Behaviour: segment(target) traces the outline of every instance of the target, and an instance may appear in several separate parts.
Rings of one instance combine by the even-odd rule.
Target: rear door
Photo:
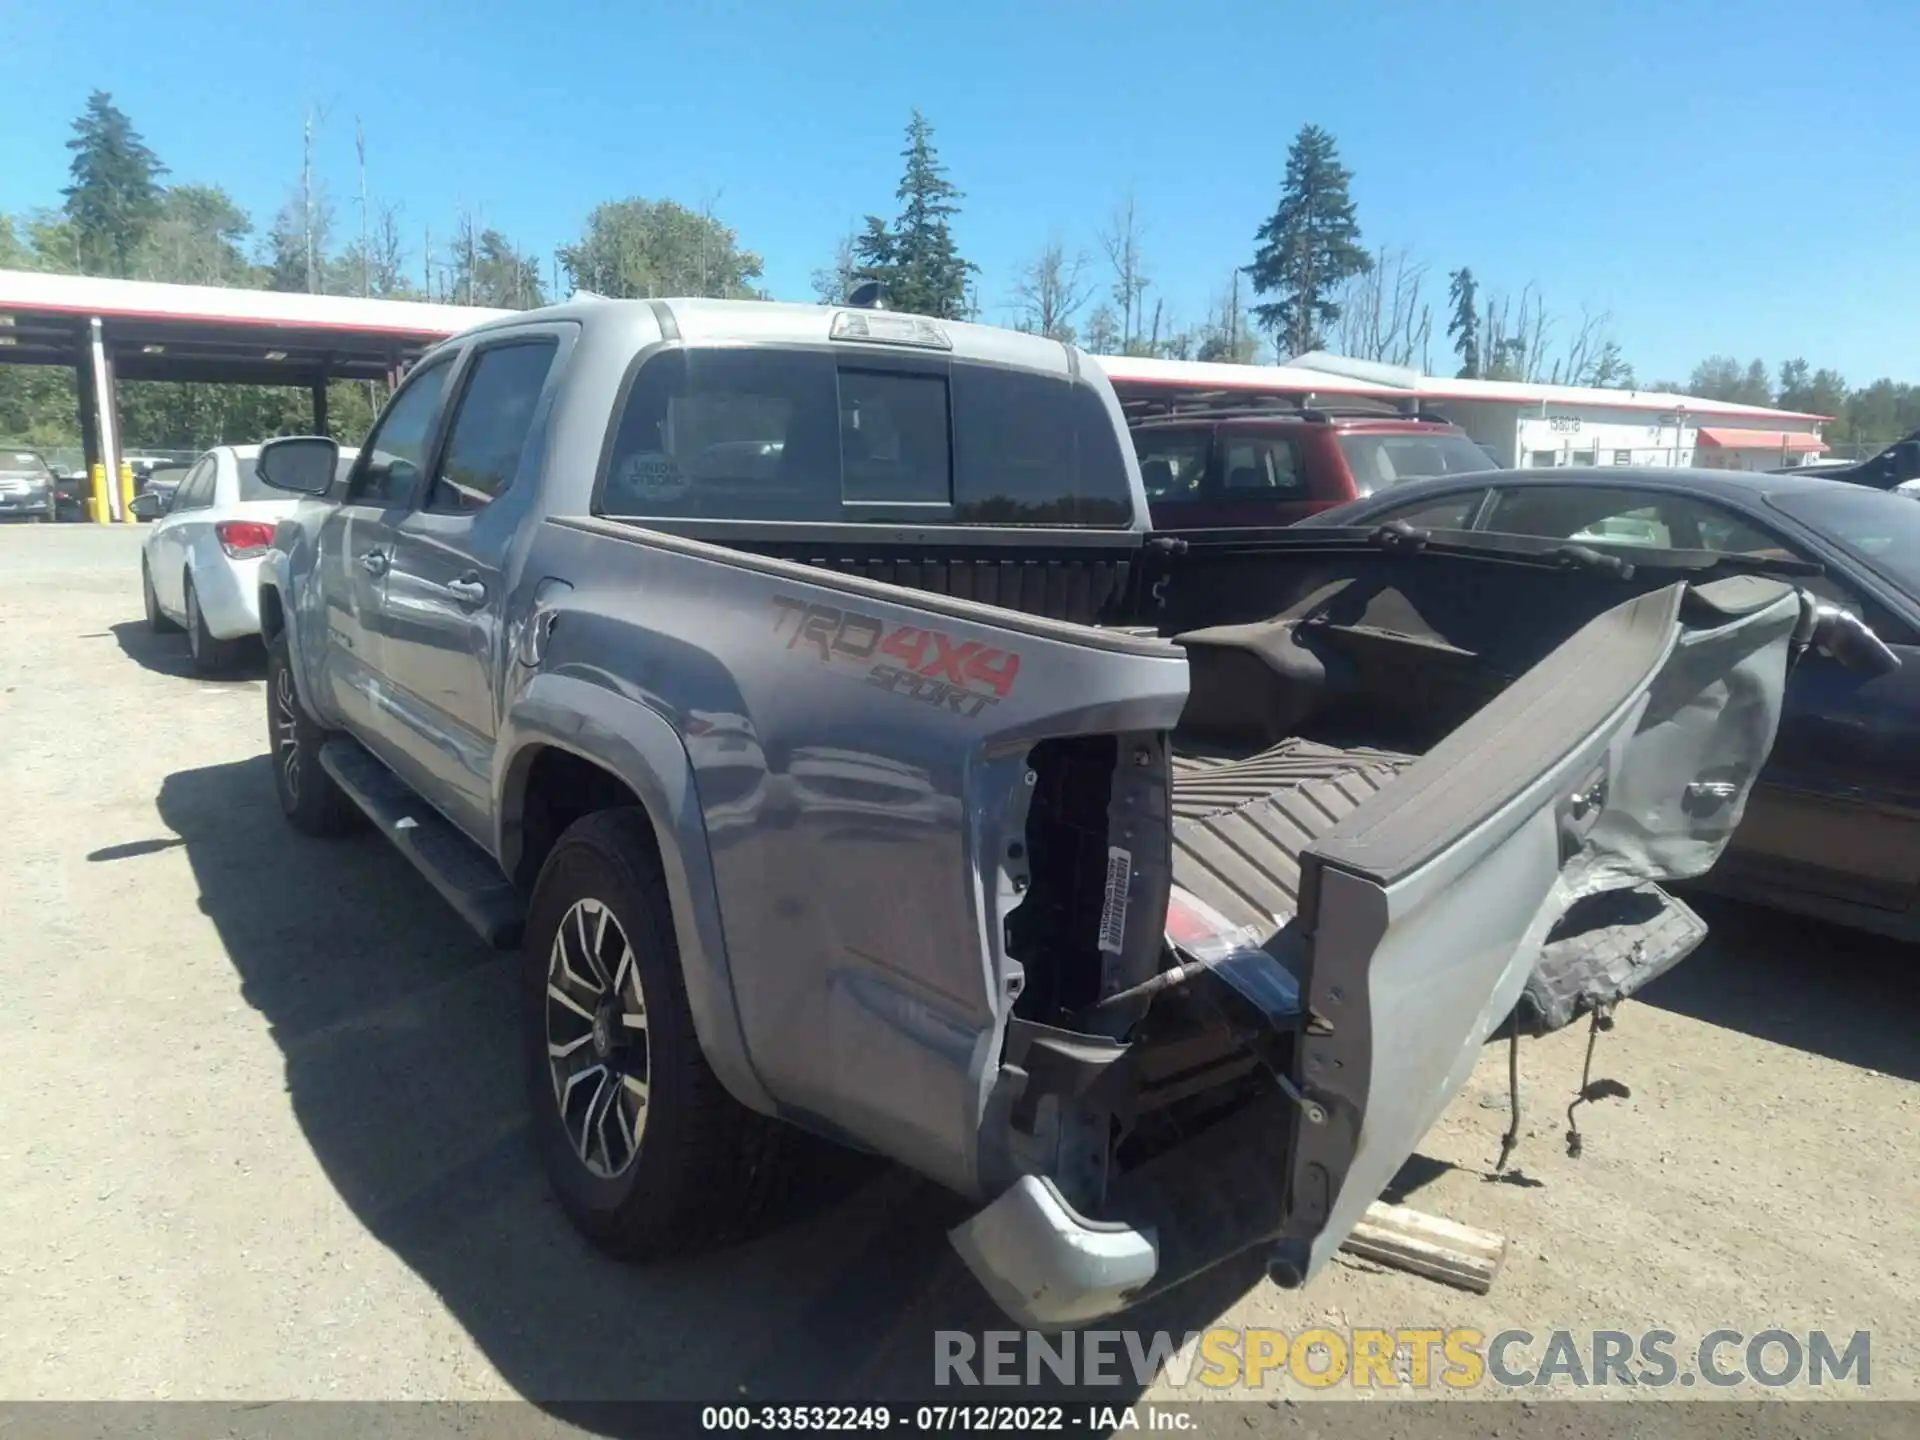
[[[207,529],[214,498],[217,459],[211,451],[193,465],[174,492],[166,514],[157,522],[149,543],[150,568],[157,596],[164,608],[178,615],[184,611],[184,581],[194,540]]]
[[[1308,480],[1308,459],[1299,436],[1265,433],[1239,433],[1224,427],[1216,439],[1214,458],[1215,488],[1211,497],[1212,525],[1224,528],[1257,528],[1292,525],[1338,497],[1313,494]]]
[[[1483,1043],[1511,1010],[1553,924],[1582,894],[1704,873],[1723,850],[1776,734],[1799,597],[1780,582],[1740,577],[1700,587],[1677,585],[1643,594],[1597,617],[1303,855],[1300,917],[1307,935],[1309,1024],[1292,1078],[1310,1102],[1294,1110],[1289,1206],[1280,1259],[1303,1278],[1324,1265],[1468,1077]]]
[[[401,772],[469,833],[485,837],[491,802],[491,760],[498,725],[497,694],[509,548],[534,497],[542,423],[563,344],[572,336],[572,325],[513,331],[511,338],[475,348],[464,368],[446,431],[419,507],[396,521],[383,604],[387,728]]]

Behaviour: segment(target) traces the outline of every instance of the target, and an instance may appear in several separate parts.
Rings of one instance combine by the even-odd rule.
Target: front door
[[[449,424],[420,506],[396,520],[383,606],[388,739],[398,752],[391,762],[445,814],[478,840],[489,840],[492,753],[497,733],[509,548],[533,499],[544,404],[563,339],[564,326],[547,333],[517,331],[511,341],[477,348],[465,368]]]
[[[1902,667],[1882,676],[1849,669],[1818,653],[1809,653],[1794,671],[1775,749],[1715,881],[1744,892],[1795,892],[1896,912],[1910,908],[1920,879],[1920,647],[1894,642]]]
[[[342,501],[325,520],[318,543],[319,582],[326,612],[326,637],[322,653],[311,663],[328,706],[371,750],[392,762],[381,700],[385,664],[382,608],[393,551],[393,529],[414,503],[440,423],[453,360],[444,356],[416,368],[386,407],[345,481]]]

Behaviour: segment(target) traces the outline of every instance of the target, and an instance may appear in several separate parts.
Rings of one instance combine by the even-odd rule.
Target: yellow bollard
[[[122,461],[119,467],[119,473],[121,508],[121,519],[123,523],[139,523],[132,509],[132,503],[135,493],[135,484],[132,469],[128,462]]]
[[[94,523],[103,524],[109,522],[110,516],[105,466],[97,463],[90,467],[91,488],[89,498],[90,517]]]

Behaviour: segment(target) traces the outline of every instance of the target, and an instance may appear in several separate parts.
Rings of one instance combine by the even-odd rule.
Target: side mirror
[[[155,520],[164,514],[167,508],[163,497],[151,491],[146,491],[135,496],[132,501],[131,512],[136,519],[147,521]]]
[[[329,438],[301,436],[271,440],[263,446],[256,463],[256,475],[262,482],[275,489],[303,495],[317,496],[326,494],[334,484],[340,447]]]

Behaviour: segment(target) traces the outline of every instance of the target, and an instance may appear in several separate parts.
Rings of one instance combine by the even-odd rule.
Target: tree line
[[[954,230],[965,198],[938,155],[932,124],[916,110],[907,123],[894,215],[866,214],[811,277],[815,300],[841,304],[860,283],[878,281],[891,307],[951,319],[991,319],[1102,353],[1251,364],[1327,349],[1358,359],[1468,377],[1633,388],[1639,384],[1605,313],[1558,314],[1532,282],[1513,292],[1488,285],[1466,263],[1435,276],[1410,247],[1364,244],[1348,170],[1331,133],[1305,124],[1288,147],[1276,208],[1252,235],[1248,262],[1223,274],[1203,315],[1180,317],[1155,282],[1150,223],[1128,193],[1081,245],[1050,235],[1018,269],[1003,297],[982,298],[979,268],[963,256]],[[634,196],[595,205],[577,238],[543,262],[468,208],[437,229],[369,190],[366,137],[355,122],[356,188],[345,217],[312,161],[318,114],[304,120],[300,175],[264,229],[218,184],[169,181],[170,171],[107,92],[93,92],[72,128],[70,178],[59,206],[16,219],[0,214],[0,266],[167,281],[527,309],[572,290],[618,298],[678,295],[765,299],[764,263],[716,213],[716,205]],[[1837,373],[1794,358],[1776,367],[1710,356],[1686,380],[1649,387],[1837,416],[1827,435],[1838,446],[1869,449],[1920,427],[1920,389],[1884,379],[1854,390]],[[283,388],[149,383],[122,386],[123,426],[129,445],[187,447],[298,431],[309,422],[306,395]],[[61,372],[0,365],[0,435],[47,443],[69,442],[77,429],[71,380]],[[377,385],[337,383],[330,398],[332,426],[343,440],[360,440],[383,398]]]

